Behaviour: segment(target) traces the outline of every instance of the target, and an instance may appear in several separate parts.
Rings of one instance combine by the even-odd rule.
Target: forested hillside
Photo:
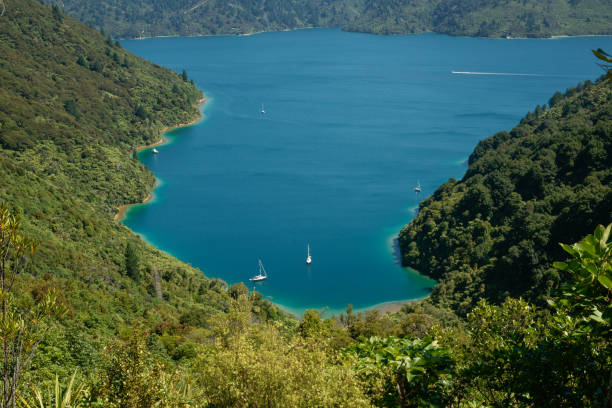
[[[469,159],[469,168],[461,181],[449,180],[420,205],[418,216],[400,232],[400,242],[404,263],[440,280],[432,295],[432,301],[450,306],[464,315],[480,297],[500,302],[507,296],[522,297],[538,303],[564,278],[550,265],[564,254],[557,243],[575,241],[599,224],[604,224],[612,220],[612,87],[609,81],[600,80],[595,83],[586,82],[566,91],[564,95],[557,93],[550,99],[549,108],[539,107],[522,119],[520,124],[509,132],[503,131],[480,142]]]
[[[123,50],[120,44],[77,22],[59,10],[32,0],[11,0],[0,21],[0,202],[8,203],[11,211],[22,215],[24,232],[41,242],[26,273],[17,280],[24,299],[39,299],[42,294],[54,289],[69,309],[69,316],[50,332],[53,343],[42,343],[40,356],[33,361],[37,376],[67,373],[78,365],[85,371],[94,370],[104,347],[117,333],[141,320],[148,328],[163,323],[157,334],[162,338],[175,325],[181,325],[180,332],[162,342],[161,356],[179,359],[190,343],[194,325],[202,326],[206,320],[229,309],[230,299],[224,282],[208,279],[199,271],[153,248],[113,219],[117,205],[142,201],[153,185],[154,177],[133,155],[135,147],[159,140],[162,127],[188,122],[199,115],[195,105],[203,95],[192,83],[173,72],[145,61]],[[267,309],[274,314],[275,308],[261,302],[261,317],[266,318]]]
[[[296,28],[342,26],[353,19],[362,8],[364,0],[255,0],[241,0],[230,2],[219,0],[175,0],[169,1],[121,0],[99,1],[92,0],[60,1],[53,0],[49,2],[59,5],[69,14],[90,25],[103,29],[114,37],[125,38],[135,38],[140,36],[183,35],[245,34],[263,31],[276,31]]]
[[[435,32],[453,35],[492,37],[549,37],[555,35],[575,35],[612,34],[612,4],[605,0],[524,0],[470,0],[431,1],[419,0],[266,0],[225,2],[218,0],[182,0],[160,1],[128,0],[45,0],[62,8],[69,14],[88,24],[104,30],[117,38],[136,38],[140,36],[241,34],[311,27],[341,27],[346,30],[383,34],[396,34],[426,32]]]
[[[605,0],[530,0],[526,1],[518,0],[501,1],[497,0],[452,0],[440,2],[434,13],[434,31],[445,34],[469,36],[490,37],[548,37],[558,35],[612,35],[612,4]]]
[[[610,207],[610,86],[600,82],[553,97],[550,110],[529,114],[518,128],[482,142],[472,156],[466,181],[447,184],[423,205],[414,229],[441,195],[451,195],[461,205],[459,218],[474,242],[498,243],[522,237],[521,244],[508,250],[512,260],[535,259],[529,242],[554,244],[553,239],[568,242],[584,231],[594,234],[537,264],[554,283],[558,275],[565,287],[554,293],[546,309],[510,297],[497,306],[481,300],[462,320],[446,307],[427,302],[408,304],[398,314],[355,313],[350,306],[341,315],[323,320],[317,311],[307,311],[298,323],[242,284],[227,285],[150,246],[112,218],[118,204],[141,202],[155,181],[133,154],[135,147],[158,139],[161,128],[189,121],[199,115],[194,106],[202,95],[187,78],[124,52],[119,43],[67,17],[60,9],[28,0],[11,0],[0,18],[0,345],[0,407],[71,406],[106,408],[145,407],[284,407],[513,406],[604,407],[612,400],[612,304],[612,227],[591,227]],[[450,290],[453,280],[444,278],[434,300],[449,299],[448,305],[471,290],[470,284]],[[495,220],[509,217],[512,223],[496,230]],[[544,227],[556,225],[560,231],[548,234]],[[491,236],[476,232],[486,225]],[[420,236],[434,242],[425,229]],[[455,263],[452,253],[444,265]],[[469,267],[463,275],[473,279]],[[479,186],[472,195],[469,185]],[[476,213],[479,221],[468,221]]]

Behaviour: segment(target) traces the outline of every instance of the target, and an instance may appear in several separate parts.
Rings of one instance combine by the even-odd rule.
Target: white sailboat
[[[152,151],[154,154],[158,154],[160,152],[155,148],[153,148]]]
[[[310,248],[308,243],[307,247],[307,251],[306,264],[310,265],[312,261],[312,259],[310,253]]]
[[[251,278],[249,280],[253,282],[263,281],[263,280],[267,279],[267,274],[261,260],[259,258],[258,263],[258,274]]]
[[[421,191],[420,181],[419,180],[416,187],[414,187],[414,191],[417,193],[420,193]]]
[[[262,103],[261,107],[260,112],[262,115],[265,114],[264,104]]]

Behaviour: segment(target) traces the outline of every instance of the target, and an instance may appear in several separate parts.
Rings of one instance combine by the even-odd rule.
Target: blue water
[[[242,282],[298,315],[307,308],[324,308],[336,312],[351,304],[358,309],[385,302],[425,297],[435,282],[399,266],[392,247],[394,235],[414,216],[418,203],[450,177],[461,178],[466,168],[464,163],[478,141],[498,131],[512,128],[527,111],[547,102],[554,92],[602,74],[589,51],[593,48],[612,49],[612,37],[592,37],[545,40],[509,40],[456,38],[438,35],[378,36],[325,29],[261,34],[247,37],[162,38],[123,42],[129,51],[179,72],[184,68],[209,99],[202,109],[205,118],[199,124],[168,133],[169,144],[158,148],[159,156],[143,150],[138,156],[160,179],[151,203],[130,208],[124,223],[158,247],[202,269],[207,276],[219,277],[230,283]],[[257,272],[257,258],[261,258],[269,274],[269,280],[254,285],[247,280]],[[305,266],[306,246],[311,244],[313,264]],[[423,191],[418,197],[412,189],[419,181]],[[259,113],[263,102],[266,114]]]

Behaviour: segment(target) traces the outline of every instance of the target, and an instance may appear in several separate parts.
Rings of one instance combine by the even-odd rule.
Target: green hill
[[[532,0],[524,1],[510,0],[506,1],[492,0],[453,0],[440,3],[434,12],[434,31],[445,34],[454,35],[489,37],[548,37],[558,35],[585,35],[589,34],[606,35],[612,34],[612,4],[604,0]]]
[[[594,84],[588,82],[567,90],[565,95],[555,94],[549,102],[550,108],[540,107],[530,113],[510,132],[501,132],[480,142],[469,159],[469,168],[461,181],[451,180],[439,187],[433,195],[421,203],[417,217],[401,231],[399,239],[404,263],[441,281],[432,294],[432,301],[451,306],[465,314],[477,300],[484,297],[500,303],[506,296],[521,297],[537,302],[557,286],[562,277],[551,266],[553,261],[564,258],[558,242],[574,242],[599,224],[607,224],[612,218],[612,87],[609,82],[600,80]]]
[[[139,0],[79,1],[49,1],[49,3],[60,5],[67,13],[90,25],[100,28],[118,38],[134,38],[139,36],[184,35],[246,34],[263,31],[275,31],[298,28],[328,26],[342,26],[355,17],[361,9],[365,0],[317,0],[313,1],[301,0],[239,0],[231,2],[217,0],[199,1],[195,0],[149,1]]]
[[[273,31],[311,27],[341,27],[346,30],[382,34],[399,34],[425,32],[435,32],[453,35],[493,37],[549,37],[555,35],[612,35],[612,4],[605,0],[469,0],[432,1],[418,0],[282,0],[238,0],[233,2],[188,0],[154,1],[132,0],[44,0],[50,3],[59,5],[69,14],[88,24],[104,30],[116,38],[135,38],[140,36],[245,34],[263,31]]]
[[[181,345],[200,332],[211,318],[228,311],[231,299],[224,282],[207,278],[198,270],[148,245],[113,218],[120,204],[141,202],[154,185],[154,176],[132,155],[136,147],[159,140],[161,128],[191,121],[200,114],[194,106],[203,94],[190,82],[169,70],[145,61],[123,50],[119,44],[65,15],[58,9],[30,0],[11,0],[0,21],[0,202],[8,202],[13,212],[21,213],[25,232],[41,243],[26,274],[17,282],[25,299],[55,288],[69,309],[69,317],[51,332],[52,343],[42,343],[40,357],[33,362],[39,376],[66,373],[76,366],[93,371],[104,347],[122,330],[139,322],[150,328],[163,323],[166,328],[158,331],[160,339],[175,325],[181,326],[181,334],[165,340],[161,355],[169,359],[181,359]],[[259,301],[259,319],[277,315],[277,309],[268,302]],[[161,287],[161,294],[155,290],[156,281]]]

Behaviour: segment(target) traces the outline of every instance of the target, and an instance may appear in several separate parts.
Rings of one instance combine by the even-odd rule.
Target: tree
[[[21,233],[21,219],[10,212],[6,203],[1,203],[0,208],[0,340],[2,348],[2,359],[0,363],[0,373],[2,377],[0,408],[14,408],[16,403],[16,397],[22,374],[32,359],[38,346],[43,339],[50,325],[50,319],[53,314],[61,315],[63,311],[57,306],[55,293],[50,291],[37,302],[29,298],[30,304],[23,305],[24,301],[18,302],[17,295],[14,291],[14,284],[18,275],[27,268],[27,257],[32,255],[37,245],[35,241]]]
[[[125,255],[125,266],[127,275],[134,280],[139,280],[140,277],[139,258],[137,254],[135,246],[132,242],[128,242],[126,246]]]
[[[187,71],[184,69],[183,68],[181,76],[183,80],[184,81],[188,81],[188,78]]]
[[[84,67],[89,68],[89,65],[85,58],[81,55],[80,54],[77,60],[77,64],[78,64]]]
[[[100,382],[94,389],[94,395],[100,400],[104,402],[104,406],[115,408],[143,408],[153,406],[163,398],[163,393],[158,380],[163,371],[162,366],[155,362],[146,345],[146,333],[136,327],[125,342],[120,340],[107,348],[106,362],[100,376]]]
[[[61,10],[58,5],[53,5],[52,8],[53,16],[58,22],[62,23],[63,21],[63,14]]]
[[[240,296],[248,296],[248,289],[244,283],[240,282],[230,286],[228,290],[228,293],[234,300],[238,300]]]
[[[80,117],[80,113],[79,111],[75,100],[66,100],[64,103],[64,107],[66,111],[72,115],[78,120]]]
[[[138,105],[136,109],[135,110],[135,115],[141,119],[145,119],[149,116],[147,111],[145,107],[142,105]]]

